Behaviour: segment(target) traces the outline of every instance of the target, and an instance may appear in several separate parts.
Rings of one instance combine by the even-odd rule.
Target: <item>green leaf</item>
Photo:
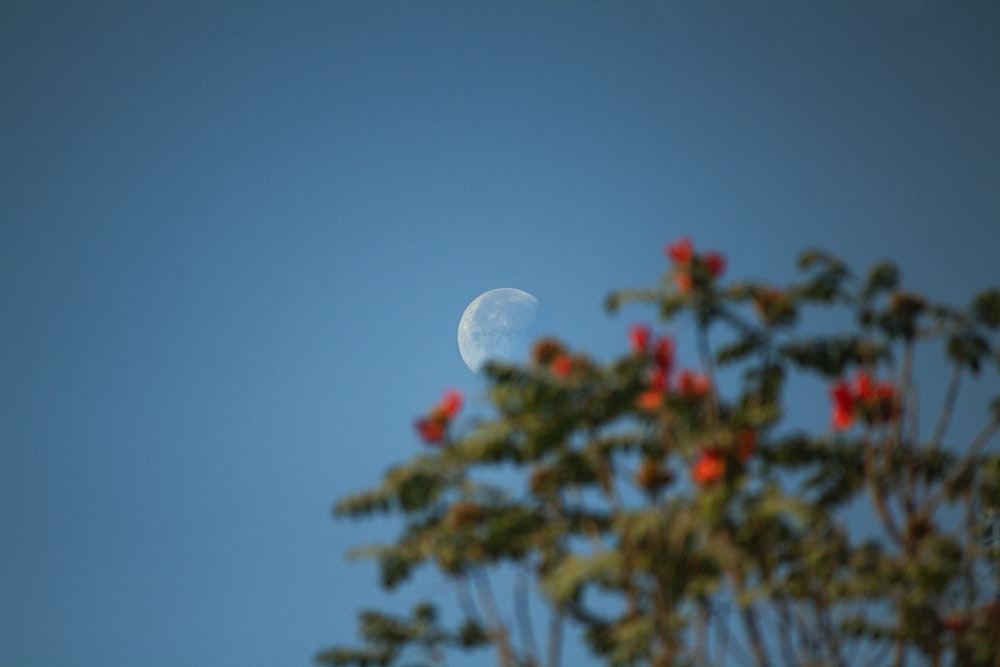
[[[779,347],[779,352],[801,367],[814,369],[829,377],[841,375],[848,366],[869,363],[886,355],[887,351],[883,346],[868,339],[852,335],[829,337],[818,337],[785,343]]]
[[[489,643],[489,637],[481,625],[472,619],[467,619],[460,628],[458,634],[458,642],[461,647],[466,648],[473,648],[485,645]]]
[[[354,649],[343,647],[336,647],[319,652],[315,657],[315,661],[321,664],[337,667],[347,667],[353,665],[357,667],[386,667],[394,660],[396,652],[384,647],[376,647],[361,649]]]
[[[436,500],[440,494],[442,481],[439,476],[425,473],[416,473],[401,480],[398,489],[398,498],[401,508],[406,512],[413,512],[424,508]]]
[[[416,564],[413,558],[405,556],[398,551],[390,551],[384,553],[379,561],[380,581],[381,585],[388,590],[392,590],[400,583],[408,579],[412,571],[414,565]]]
[[[586,585],[613,581],[620,567],[622,555],[615,551],[606,551],[590,557],[570,555],[561,560],[542,580],[542,589],[556,601],[567,601],[575,599]]]
[[[800,253],[798,260],[798,267],[802,270],[808,270],[814,267],[819,266],[827,270],[832,270],[839,273],[846,274],[847,270],[845,265],[842,260],[831,254],[819,249],[808,249]]]
[[[892,262],[882,262],[873,266],[869,271],[861,291],[861,298],[866,301],[878,293],[894,289],[898,286],[899,274],[897,267]]]
[[[1000,326],[1000,290],[995,289],[991,289],[982,292],[977,295],[974,300],[971,307],[972,314],[975,320],[991,328],[995,329]]]
[[[985,338],[968,329],[950,336],[947,345],[947,355],[955,362],[970,369],[973,374],[978,374],[982,357],[989,354],[991,350],[989,343]]]
[[[631,288],[613,292],[605,298],[605,307],[610,314],[618,311],[623,305],[634,302],[643,303],[655,303],[660,301],[664,296],[663,290],[653,288]]]
[[[759,337],[751,335],[746,335],[738,340],[728,344],[719,346],[716,355],[717,363],[721,366],[734,362],[747,357],[756,352],[763,346],[763,342]]]
[[[333,509],[334,515],[338,517],[345,516],[355,518],[381,512],[388,512],[391,507],[390,501],[393,495],[390,489],[381,488],[376,490],[357,493],[346,497],[338,501]]]

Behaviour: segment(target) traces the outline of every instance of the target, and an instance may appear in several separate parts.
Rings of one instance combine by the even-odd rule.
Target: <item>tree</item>
[[[902,288],[895,265],[878,263],[863,278],[827,252],[808,251],[798,260],[803,277],[789,285],[722,281],[726,260],[717,252],[697,252],[687,238],[666,246],[669,265],[659,285],[615,292],[606,301],[611,312],[632,301],[653,306],[664,321],[691,316],[700,358],[692,368],[679,365],[673,340],[640,325],[630,328],[626,353],[601,364],[552,338],[537,340],[529,364],[488,365],[490,418],[456,429],[462,398],[452,391],[416,425],[428,448],[411,460],[391,468],[377,487],[342,499],[334,510],[342,518],[398,513],[405,525],[394,542],[358,550],[356,555],[378,559],[383,587],[394,589],[422,564],[431,562],[463,591],[463,622],[447,628],[433,603],[419,604],[408,617],[369,611],[361,613],[362,648],[329,648],[316,659],[330,665],[438,664],[447,650],[492,646],[502,667],[559,665],[564,625],[580,629],[594,658],[611,665],[794,665],[917,664],[1000,665],[1000,610],[996,544],[984,539],[1000,506],[1000,456],[985,447],[1000,426],[1000,396],[991,403],[984,427],[966,443],[952,442],[949,427],[963,377],[998,371],[1000,351],[993,340],[1000,325],[1000,290],[984,290],[964,310],[935,303]],[[941,341],[953,374],[939,413],[923,431],[915,378],[916,348]],[[831,421],[810,431],[789,428],[783,406],[798,377],[819,376],[830,388],[811,399],[830,404]],[[527,577],[533,580],[552,608],[546,644],[539,646],[524,603]],[[498,612],[489,575],[503,565],[513,565],[518,583],[510,623]],[[818,308],[849,316],[846,331],[810,334],[799,320]],[[517,484],[495,484],[481,473],[499,467],[516,470]],[[845,519],[860,506],[871,512],[869,535]]]

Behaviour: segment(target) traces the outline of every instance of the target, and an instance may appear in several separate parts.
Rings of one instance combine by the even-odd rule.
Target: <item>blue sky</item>
[[[649,313],[604,316],[602,299],[611,288],[653,283],[665,266],[661,246],[683,234],[729,255],[729,276],[790,278],[795,254],[804,246],[823,246],[862,266],[883,256],[898,259],[910,284],[940,299],[965,300],[975,289],[1000,282],[1000,5],[908,1],[814,3],[574,2],[60,2],[8,0],[0,4],[0,653],[4,665],[46,666],[307,665],[318,648],[353,637],[355,607],[383,602],[372,567],[345,563],[345,548],[387,535],[386,526],[333,522],[328,511],[336,498],[374,482],[387,466],[420,450],[410,422],[449,386],[463,389],[475,411],[482,385],[463,364],[454,341],[458,319],[472,298],[493,287],[522,287],[541,299],[547,329],[605,359],[623,348],[626,323]],[[444,589],[431,582],[416,591],[438,595]]]

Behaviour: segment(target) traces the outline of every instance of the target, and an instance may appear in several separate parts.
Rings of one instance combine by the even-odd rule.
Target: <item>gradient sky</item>
[[[345,562],[347,547],[391,535],[391,526],[331,520],[334,499],[373,483],[388,465],[421,450],[410,422],[450,385],[464,390],[475,412],[483,383],[463,365],[454,340],[458,319],[473,297],[495,287],[521,287],[541,299],[547,329],[604,359],[623,349],[627,324],[651,313],[603,314],[602,299],[613,288],[653,283],[665,266],[661,246],[683,234],[729,255],[729,275],[784,280],[792,275],[794,255],[805,246],[825,246],[860,267],[885,256],[899,260],[909,284],[941,299],[965,301],[975,289],[1000,282],[1000,4],[891,0],[876,2],[626,2],[88,1],[2,0],[0,21],[0,663],[25,666],[130,667],[308,665],[317,649],[353,638],[357,606],[385,604],[372,566]],[[430,576],[410,591],[447,598],[449,589]],[[828,407],[822,394],[803,413],[826,424]]]

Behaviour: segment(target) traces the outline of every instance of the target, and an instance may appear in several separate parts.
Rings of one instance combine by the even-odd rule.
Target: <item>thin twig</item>
[[[829,610],[824,601],[820,602],[814,600],[815,608],[817,619],[817,626],[822,634],[826,647],[832,657],[833,663],[839,667],[843,667],[845,664],[841,654],[839,639],[837,635],[831,627],[829,614]]]
[[[915,378],[912,383],[912,396],[902,398],[905,400],[909,400],[911,404],[911,409],[905,411],[904,415],[908,421],[908,441],[911,447],[920,444],[919,433],[919,384]],[[910,465],[905,493],[905,500],[907,508],[911,513],[915,511],[919,496],[924,497],[926,493],[926,484],[918,486],[918,480],[914,468]]]
[[[912,341],[910,341],[904,347],[902,368],[897,383],[899,390],[900,403],[899,406],[901,411],[905,414],[906,401],[912,376],[913,355],[914,351]],[[897,445],[902,442],[903,415],[899,415],[892,430],[893,438],[889,441],[889,445],[886,450],[886,456],[890,461],[893,448]]]
[[[893,667],[904,667],[905,663],[905,657],[906,653],[905,642],[901,629],[905,619],[901,617],[897,620],[896,639],[894,643]],[[897,608],[902,610],[903,606],[902,600],[900,599],[901,595],[897,594]],[[902,616],[903,612],[899,611],[900,615]]]
[[[903,539],[894,519],[891,514],[879,484],[876,466],[874,446],[867,437],[863,440],[864,458],[864,474],[867,481],[873,505],[883,526],[889,535],[897,545],[903,546]]]
[[[868,663],[868,667],[874,667],[877,665],[883,664],[883,659],[885,654],[889,648],[889,644],[883,643],[877,650],[871,661]]]
[[[899,381],[899,413],[896,417],[895,425],[892,430],[893,436],[887,444],[885,455],[886,465],[891,469],[895,465],[894,456],[897,447],[902,446],[905,441],[903,432],[905,419],[909,413],[908,399],[913,376],[912,370],[913,366],[914,348],[912,339],[905,344],[903,358],[903,364]],[[912,456],[905,456],[905,472],[903,479],[902,502],[907,512],[912,512],[915,507],[913,487],[915,474]]]
[[[799,663],[795,656],[795,652],[791,642],[792,638],[792,623],[788,608],[788,603],[787,598],[783,595],[779,595],[775,601],[779,620],[778,624],[779,646],[786,665],[793,667]]]
[[[946,394],[945,400],[929,445],[931,450],[937,449],[941,444],[950,422],[953,412],[961,382],[962,372],[962,367],[956,363],[953,370]]]
[[[729,618],[724,618],[722,614],[717,614],[717,630],[720,635],[720,653],[723,657],[723,664],[728,664],[728,657],[730,642],[735,649],[737,662],[743,664],[750,664],[752,660],[750,653],[743,647],[739,640],[732,636],[729,627]],[[725,616],[728,617],[728,609]]]
[[[964,548],[966,552],[964,560],[963,575],[965,582],[965,607],[964,612],[967,618],[971,617],[976,591],[974,570],[975,558],[979,548],[979,544],[974,538],[976,531],[975,503],[971,490],[966,490],[963,496],[965,508],[965,541]]]
[[[757,621],[756,613],[751,604],[741,605],[740,615],[743,625],[750,642],[751,649],[758,667],[766,667],[770,664]],[[729,571],[730,577],[737,600],[743,596],[744,588],[741,574],[734,568]]]
[[[460,607],[467,618],[472,620],[481,625],[481,616],[476,606],[467,574],[456,579],[456,588]]]
[[[700,597],[697,603],[694,632],[694,660],[696,664],[707,664],[709,659],[708,648],[708,625],[710,614],[709,602],[706,598]]]
[[[970,445],[962,459],[956,464],[951,473],[939,486],[935,493],[927,499],[922,509],[929,515],[936,507],[940,501],[945,489],[953,485],[961,475],[965,474],[969,466],[973,464],[980,451],[993,436],[1000,426],[1000,419],[993,419],[983,428]]]
[[[719,417],[719,411],[714,363],[712,359],[708,337],[708,333],[707,326],[699,319],[697,330],[697,342],[700,361],[703,368],[710,381],[709,402],[710,411],[709,416],[710,425],[714,426],[718,423]]]
[[[522,642],[533,663],[537,662],[538,648],[535,639],[530,616],[528,583],[527,578],[523,571],[518,571],[515,576],[514,583],[514,592],[515,614],[519,633]]]
[[[559,667],[561,660],[562,634],[563,621],[565,613],[562,604],[554,604],[550,618],[548,636],[546,663],[546,667]]]
[[[480,606],[483,610],[489,624],[491,632],[494,636],[497,644],[499,664],[503,667],[514,667],[516,663],[506,627],[501,620],[497,609],[496,604],[489,581],[486,575],[477,571],[474,575],[475,586]]]

